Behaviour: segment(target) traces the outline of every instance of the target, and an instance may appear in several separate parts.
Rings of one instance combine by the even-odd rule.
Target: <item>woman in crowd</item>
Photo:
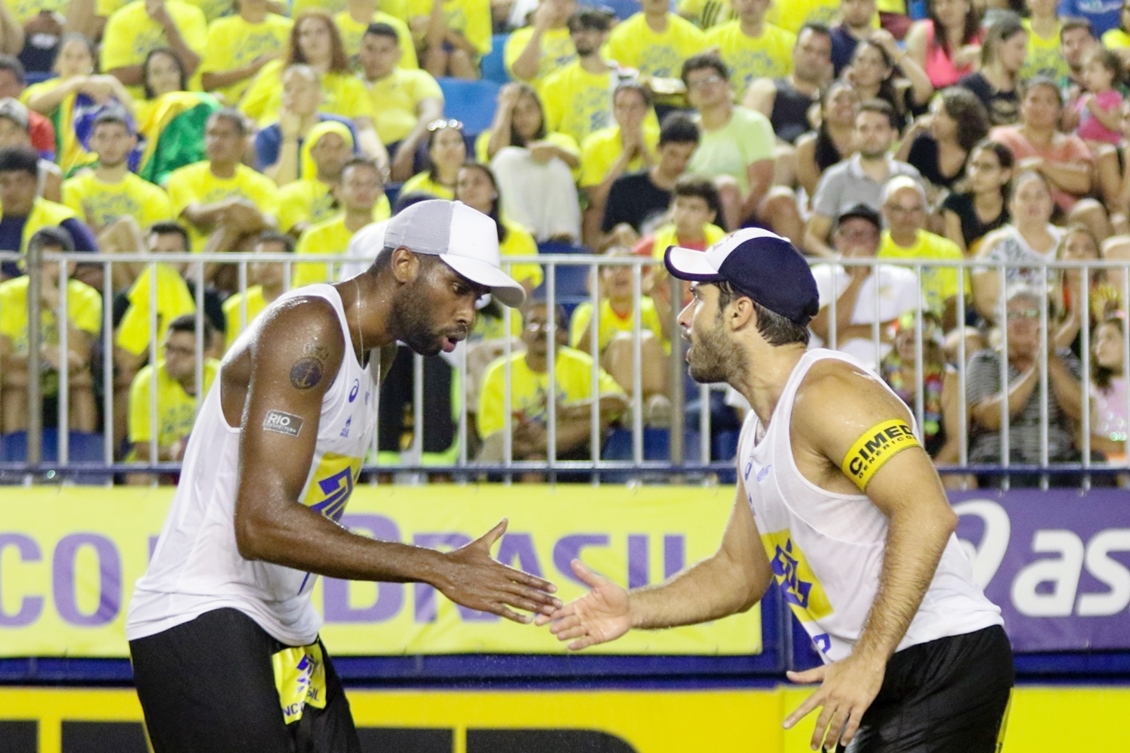
[[[1130,412],[1126,373],[1124,315],[1119,311],[1104,318],[1094,331],[1091,353],[1092,362],[1091,419],[1091,448],[1105,454],[1107,461],[1124,465],[1127,458],[1127,438],[1130,427]]]
[[[427,150],[427,169],[406,181],[401,188],[402,195],[420,191],[442,199],[454,200],[459,170],[466,161],[466,144],[463,134],[463,124],[456,120],[438,120],[428,125]]]
[[[241,110],[260,125],[264,126],[278,120],[282,99],[282,73],[289,66],[296,63],[306,64],[319,74],[323,95],[320,111],[352,120],[357,130],[359,146],[363,154],[374,159],[383,167],[388,166],[388,156],[374,129],[373,104],[366,88],[350,67],[341,37],[329,13],[319,10],[309,10],[297,15],[293,26],[285,59],[274,60],[264,65],[248,89],[240,105]]]
[[[168,48],[156,48],[148,53],[143,64],[143,87],[146,99],[138,105],[138,131],[142,145],[139,174],[144,178],[158,184],[162,183],[168,174],[179,168],[205,159],[204,146],[204,133],[208,117],[222,106],[215,97],[207,93],[187,91],[188,77],[182,61]]]
[[[496,178],[488,166],[475,162],[467,162],[459,168],[454,198],[492,218],[496,224],[504,269],[530,293],[541,284],[544,274],[540,265],[531,263],[506,265],[506,256],[537,256],[538,248],[532,235],[519,224],[503,217],[500,194]],[[504,354],[507,340],[515,347],[522,330],[522,316],[517,310],[510,310],[510,329],[505,327],[505,311],[499,303],[493,300],[478,311],[473,330],[468,339],[467,404],[470,410],[477,409],[480,381],[488,365],[497,358]]]
[[[637,302],[635,294],[634,267],[626,265],[604,265],[599,268],[597,314],[594,322],[593,303],[584,301],[574,310],[570,324],[569,345],[592,355],[593,351],[593,328],[596,327],[596,348],[601,365],[629,395],[633,394],[636,373],[640,375],[644,423],[651,425],[665,425],[670,416],[670,400],[667,394],[667,361],[670,348],[670,330],[671,313],[667,295],[653,297],[650,293],[655,276],[641,269],[641,295]],[[635,358],[635,323],[638,317],[641,326],[640,363]],[[632,257],[631,251],[624,247],[612,247],[604,255],[610,257]]]
[[[796,144],[797,178],[799,184],[810,198],[814,193],[821,174],[831,166],[851,156],[854,151],[854,122],[861,101],[859,93],[848,81],[839,80],[834,82],[824,91],[820,104],[820,118],[817,130],[798,137]]]
[[[959,84],[973,92],[982,102],[994,126],[1014,124],[1018,119],[1020,99],[1018,92],[1021,71],[1027,55],[1027,32],[1017,17],[1006,16],[997,20],[988,28],[981,51],[981,65],[979,70],[962,78]]]
[[[924,179],[937,189],[949,189],[965,176],[966,163],[973,147],[987,135],[990,126],[987,113],[979,100],[969,90],[959,87],[949,87],[937,94],[931,102],[929,114],[918,118],[905,135],[896,157],[916,167]]]
[[[502,88],[492,128],[480,136],[475,148],[479,162],[490,163],[497,177],[508,213],[530,231],[539,242],[551,240],[578,242],[581,237],[581,215],[574,171],[581,165],[579,148],[572,137],[547,130],[543,105],[536,91],[529,84],[511,83]]]
[[[1011,223],[985,236],[977,258],[989,262],[1025,262],[1031,265],[1025,267],[1003,267],[1006,284],[1023,282],[1037,288],[1046,289],[1048,278],[1046,263],[1054,259],[1065,230],[1050,223],[1054,208],[1049,182],[1038,172],[1028,170],[1020,173],[1015,179],[1010,204]],[[997,303],[1000,297],[1000,275],[1003,268],[981,268],[973,270],[972,281],[974,305],[983,318],[995,323],[999,317]]]
[[[131,119],[135,113],[133,99],[118,79],[109,75],[100,75],[95,72],[97,58],[94,46],[90,39],[78,33],[69,33],[62,39],[54,66],[56,77],[30,87],[22,95],[29,108],[50,117],[55,124],[57,142],[56,161],[65,175],[97,159],[88,149],[94,118],[107,107],[123,108]]]
[[[1094,163],[1090,150],[1082,140],[1073,134],[1064,134],[1058,130],[1063,104],[1058,83],[1045,77],[1037,76],[1025,82],[1021,100],[1021,120],[1017,125],[995,127],[989,136],[1008,147],[1013,153],[1019,169],[1031,169],[1040,173],[1050,185],[1057,210],[1057,219],[1063,222],[1080,222],[1088,226],[1099,239],[1106,239],[1110,234],[1110,225],[1104,205],[1088,196],[1092,192]]]
[[[946,237],[958,245],[968,257],[976,256],[982,239],[988,233],[1004,226],[1010,221],[1008,203],[1014,160],[1011,151],[1000,143],[987,139],[977,143],[970,152],[966,168],[969,190],[964,192],[950,192],[943,202],[942,209]]]
[[[862,102],[875,97],[886,101],[895,109],[900,125],[900,131],[916,109],[925,105],[933,91],[928,82],[916,86],[906,79],[898,75],[894,57],[883,45],[869,39],[858,43],[849,66],[841,76],[854,87]]]
[[[954,85],[963,77],[973,72],[980,56],[982,33],[979,15],[971,0],[931,0],[927,4],[928,17],[911,25],[906,37],[906,53],[915,63],[924,70],[934,88],[940,89]]]

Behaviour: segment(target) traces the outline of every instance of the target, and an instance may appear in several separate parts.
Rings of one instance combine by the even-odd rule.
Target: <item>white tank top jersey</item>
[[[313,643],[321,626],[321,617],[310,602],[310,593],[316,580],[314,575],[277,564],[247,560],[239,555],[235,538],[234,517],[238,477],[240,428],[227,425],[220,401],[221,379],[217,379],[205,398],[188,443],[181,480],[146,574],[138,581],[128,611],[126,630],[129,641],[155,634],[219,608],[234,608],[248,615],[277,640],[293,646]],[[378,392],[373,363],[363,368],[348,347],[340,370],[323,398],[314,457],[299,502],[335,521],[340,520],[375,432]],[[320,297],[329,301],[336,311],[346,343],[352,342],[340,295],[328,284],[306,286],[279,297],[272,307],[298,296]]]
[[[851,654],[876,595],[883,561],[888,524],[886,516],[863,494],[840,494],[823,490],[806,479],[796,467],[790,437],[791,414],[797,389],[814,363],[824,359],[838,359],[872,374],[855,359],[829,350],[815,349],[804,354],[788,380],[764,436],[755,442],[762,428],[757,415],[751,411],[743,428],[739,453],[740,471],[748,500],[775,577],[787,602],[826,662],[838,661]],[[999,608],[987,599],[973,580],[971,564],[952,533],[921,606],[896,650],[948,636],[960,635],[1003,623]]]

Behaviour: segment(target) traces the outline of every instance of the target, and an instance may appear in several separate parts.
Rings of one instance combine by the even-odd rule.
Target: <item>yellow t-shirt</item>
[[[371,98],[375,129],[382,143],[386,145],[398,142],[406,137],[415,128],[418,118],[418,106],[423,100],[437,98],[443,102],[443,93],[436,79],[425,70],[414,70],[396,69],[389,76],[368,84],[368,91]]]
[[[635,309],[626,316],[621,316],[612,309],[611,304],[606,298],[600,301],[600,311],[597,322],[598,349],[601,353],[618,333],[634,334],[635,318]],[[653,299],[649,296],[643,296],[640,301],[639,312],[642,331],[651,331],[667,350],[671,346],[663,337],[661,322]],[[592,318],[592,303],[587,301],[579,304],[573,313],[570,324],[569,342],[572,347],[577,348],[581,343],[581,339]]]
[[[1030,19],[1022,19],[1021,23],[1028,32],[1027,53],[1019,75],[1023,81],[1035,75],[1043,75],[1052,77],[1056,81],[1068,75],[1070,71],[1067,63],[1061,52],[1060,37],[1060,30],[1063,23],[1058,23],[1054,34],[1050,37],[1040,37],[1033,31]]]
[[[352,119],[373,117],[373,106],[366,87],[353,73],[330,73],[322,75],[323,102],[318,111]],[[277,121],[282,101],[282,74],[285,63],[281,60],[274,60],[264,66],[249,86],[239,107],[247,115],[256,121],[259,126],[263,127]]]
[[[792,70],[792,52],[796,42],[795,34],[768,23],[763,24],[763,34],[756,39],[742,33],[739,20],[712,28],[706,35],[707,46],[718,48],[723,59],[730,70],[730,82],[738,93],[744,92],[752,80],[759,78],[778,78],[788,76]]]
[[[839,14],[839,0],[788,0],[788,2],[776,2],[772,3],[766,13],[764,20],[795,35],[799,33],[800,28],[807,22],[822,23],[831,27],[837,22]],[[878,13],[876,13],[874,24],[878,27]]]
[[[65,15],[70,4],[70,0],[9,0],[6,4],[10,12],[20,25],[24,25],[35,16],[42,11],[57,13]]]
[[[652,31],[641,12],[618,24],[611,32],[608,44],[609,57],[623,66],[634,68],[643,76],[666,78],[679,78],[684,60],[694,55],[705,51],[708,47],[704,33],[690,22],[672,13],[667,16],[667,29],[661,34]]]
[[[927,231],[920,231],[914,245],[905,248],[897,245],[891,238],[889,230],[883,230],[877,258],[890,260],[925,261],[939,260],[954,261],[961,261],[964,257],[960,249],[948,239]],[[939,315],[943,313],[946,300],[959,294],[959,269],[954,267],[923,268],[921,282],[924,301],[929,310]],[[972,291],[968,272],[965,272],[964,291]]]
[[[541,39],[537,74],[528,81],[536,86],[556,72],[562,70],[576,60],[576,52],[568,28],[552,28],[545,31]],[[507,39],[503,53],[506,70],[514,80],[523,80],[513,72],[513,64],[525,49],[533,35],[533,27],[523,27],[512,32]]]
[[[698,27],[705,30],[737,18],[731,3],[726,0],[679,0],[677,7],[679,15],[689,19]]]
[[[248,328],[267,306],[261,285],[256,285],[248,288],[245,293],[237,293],[230,296],[222,305],[226,323],[225,341],[225,351],[231,348],[237,338],[245,330],[244,321]],[[244,320],[243,301],[246,300],[246,311]]]
[[[572,138],[581,145],[589,135],[614,123],[612,113],[612,93],[615,80],[612,69],[595,75],[582,69],[579,63],[575,62],[552,74],[541,83],[540,92],[545,114],[546,130],[561,132]]]
[[[500,245],[500,254],[502,258],[503,267],[513,279],[521,283],[528,283],[531,288],[536,288],[541,284],[544,278],[544,273],[540,265],[532,263],[511,264],[507,269],[505,256],[536,256],[539,251],[535,240],[531,234],[520,224],[503,217],[502,224],[508,233]]]
[[[166,263],[157,262],[146,267],[139,275],[127,295],[130,304],[119,325],[115,343],[129,354],[141,355],[150,345],[150,303],[155,297],[156,319],[156,343],[164,342],[169,324],[177,317],[195,312],[195,302],[186,282],[177,269]],[[154,267],[156,271],[156,284],[152,281]]]
[[[410,29],[404,21],[388,13],[378,10],[368,24],[355,21],[347,9],[334,15],[333,20],[341,34],[346,53],[354,63],[359,53],[362,38],[370,23],[386,23],[397,32],[398,44],[402,54],[398,67],[402,69],[419,69],[418,60]]]
[[[443,0],[443,12],[447,28],[462,35],[472,46],[480,56],[490,53],[492,45],[492,20],[490,0]],[[410,18],[426,18],[430,16],[433,0],[407,0]]]
[[[1111,49],[1121,49],[1130,47],[1130,34],[1120,28],[1118,29],[1110,29],[1102,34],[1101,41],[1104,46]]]
[[[199,72],[204,73],[229,71],[251,64],[256,58],[286,50],[293,24],[292,20],[270,12],[262,23],[250,23],[237,15],[218,18],[209,25],[207,36],[207,45],[201,52],[203,56]],[[253,80],[245,79],[239,82],[213,90],[231,104],[237,104]]]
[[[175,217],[179,217],[190,204],[208,204],[235,197],[247,199],[266,215],[275,216],[278,210],[278,198],[276,186],[270,179],[243,165],[237,166],[234,176],[228,180],[213,175],[207,160],[176,169],[166,180],[166,188],[171,199]],[[190,224],[188,229],[193,251],[202,251],[209,233]]]
[[[674,245],[680,245],[676,232],[676,227],[674,223],[668,223],[657,228],[653,234],[652,257],[656,259],[662,260],[668,247]],[[711,223],[707,223],[704,228],[705,246],[708,248],[724,238],[728,234],[722,228]]]
[[[567,405],[588,400],[593,397],[592,386],[593,359],[587,354],[568,347],[559,347],[555,354],[555,368],[552,387],[549,374],[532,372],[526,362],[525,353],[515,353],[508,360],[504,357],[497,360],[488,367],[483,378],[476,421],[480,436],[485,438],[505,427],[505,369],[510,368],[511,411],[515,420],[547,420],[547,401],[554,388],[558,403]],[[624,394],[624,391],[606,371],[599,369],[598,384],[599,395]]]
[[[100,56],[101,70],[108,73],[117,68],[142,64],[150,51],[157,48],[170,46],[163,28],[147,15],[145,0],[133,0],[114,12],[107,21],[102,39]],[[207,48],[207,20],[203,11],[195,5],[177,0],[166,0],[165,5],[179,32],[189,48],[199,52]],[[144,94],[141,86],[126,87],[135,99],[142,99]],[[199,71],[192,80],[198,84],[194,88],[198,88]]]
[[[181,385],[167,373],[165,359],[160,359],[155,366],[147,365],[139,371],[130,388],[129,407],[129,441],[134,444],[151,441],[154,426],[151,411],[152,392],[156,391],[157,414],[156,423],[158,448],[166,448],[188,436],[191,431],[196,417],[197,397],[188,394]],[[206,359],[202,365],[204,384],[202,389],[197,390],[197,396],[204,396],[212,385],[220,363],[214,359]]]
[[[9,338],[16,353],[24,355],[29,351],[28,291],[30,282],[28,276],[22,276],[0,283],[0,335]],[[102,322],[102,298],[97,290],[77,280],[68,279],[66,292],[67,314],[76,327],[94,337],[98,335]],[[40,332],[41,342],[47,345],[59,345],[59,330],[55,310],[41,307]]]
[[[580,187],[597,186],[604,181],[613,165],[623,152],[619,125],[614,125],[591,134],[586,140],[582,148]],[[658,142],[658,129],[645,124],[643,130],[644,140],[649,149],[654,151]],[[643,159],[636,157],[627,166],[627,171],[637,171],[644,167]]]
[[[290,232],[298,223],[314,224],[330,218],[340,212],[335,202],[331,187],[315,179],[300,179],[287,184],[278,190],[278,210],[277,219],[279,231]]]
[[[157,222],[170,221],[174,219],[171,202],[165,190],[129,172],[120,183],[106,183],[99,180],[93,170],[86,170],[64,181],[62,188],[63,204],[75,211],[89,226],[101,228],[124,216],[131,216],[136,220],[140,228],[145,229]]]
[[[329,255],[336,256],[343,256],[354,233],[347,228],[344,221],[344,215],[339,215],[309,227],[300,237],[296,246],[293,270],[292,287],[298,287],[319,282],[332,282],[338,279],[340,263],[329,263],[325,262],[309,263],[310,257]],[[383,205],[374,206],[373,221],[378,222],[390,218],[387,199]]]
[[[441,199],[454,200],[454,189],[432,180],[430,173],[426,171],[414,175],[402,184],[399,195],[403,196],[412,193],[426,193]]]

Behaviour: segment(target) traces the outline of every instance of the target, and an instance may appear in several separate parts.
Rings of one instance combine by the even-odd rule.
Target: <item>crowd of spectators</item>
[[[812,323],[812,342],[845,350],[878,370],[919,415],[927,445],[940,462],[1040,464],[1125,459],[1127,420],[1124,272],[1097,267],[1089,275],[1048,264],[1057,261],[1130,260],[1130,80],[1130,6],[1044,0],[890,0],[641,0],[635,14],[563,0],[89,0],[0,1],[0,250],[14,253],[0,265],[0,435],[28,428],[28,382],[40,378],[45,426],[57,425],[62,381],[70,430],[107,433],[114,458],[146,464],[178,459],[197,402],[224,351],[288,287],[343,279],[366,264],[322,261],[377,247],[393,211],[425,197],[456,199],[496,219],[504,257],[533,257],[547,244],[610,260],[588,280],[594,302],[557,310],[535,294],[532,306],[511,314],[490,303],[482,310],[460,379],[460,357],[430,363],[423,373],[429,410],[413,420],[413,366],[406,350],[387,382],[379,449],[398,454],[418,428],[435,462],[453,459],[461,405],[472,415],[468,451],[488,460],[593,457],[589,438],[640,417],[646,426],[666,427],[675,391],[670,364],[680,346],[672,315],[684,303],[661,269],[623,263],[634,255],[657,260],[670,244],[704,249],[738,227],[763,226],[793,241],[813,262],[823,307]],[[486,77],[476,107],[490,106],[489,125],[472,131],[445,98],[445,86]],[[40,343],[29,343],[28,254],[64,255],[40,266]],[[166,263],[166,252],[268,253],[271,261]],[[531,295],[545,284],[540,264],[515,264],[511,271]],[[111,265],[81,263],[91,250],[125,257]],[[43,374],[28,373],[29,354],[38,348]]]

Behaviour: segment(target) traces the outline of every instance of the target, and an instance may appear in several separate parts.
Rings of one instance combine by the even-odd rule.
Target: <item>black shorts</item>
[[[896,653],[889,662],[880,692],[864,716],[857,736],[847,749],[848,753],[991,753],[1000,750],[1014,675],[1011,647],[1003,628],[994,626],[971,633],[944,638],[911,647]]]
[[[185,752],[231,752],[280,753],[293,751],[361,753],[360,743],[340,679],[320,640],[308,647],[292,648],[275,640],[249,617],[234,609],[219,609],[168,630],[129,642],[135,681],[154,753]],[[288,697],[286,709],[280,696],[280,686]],[[288,724],[285,715],[301,716]],[[283,684],[277,684],[277,675],[285,676]]]

